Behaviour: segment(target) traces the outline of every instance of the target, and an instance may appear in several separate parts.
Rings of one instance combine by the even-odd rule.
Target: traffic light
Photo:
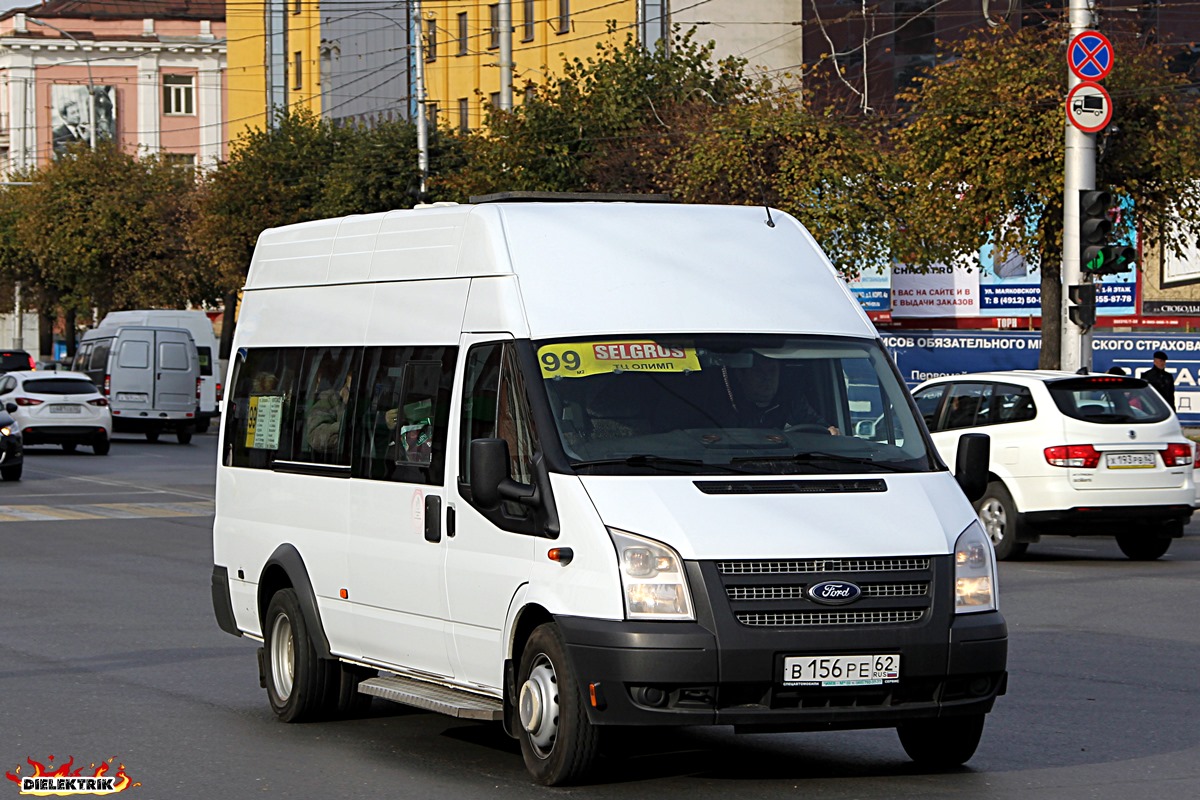
[[[1109,245],[1101,248],[1100,263],[1095,269],[1084,268],[1085,273],[1097,275],[1122,273],[1132,267],[1136,261],[1136,250],[1133,246],[1121,245]]]
[[[1069,318],[1075,325],[1085,328],[1094,327],[1096,320],[1096,283],[1088,283],[1071,285],[1068,289],[1068,296],[1072,304],[1069,308]]]
[[[1109,210],[1112,206],[1112,197],[1109,192],[1100,190],[1084,190],[1079,193],[1081,260],[1081,269],[1086,274],[1103,274],[1104,260],[1104,249],[1112,232],[1112,223],[1108,216]]]

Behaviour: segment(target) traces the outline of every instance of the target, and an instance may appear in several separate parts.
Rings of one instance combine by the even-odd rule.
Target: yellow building
[[[320,76],[320,19],[317,0],[240,0],[226,3],[227,32],[228,130],[231,141],[252,128],[265,129],[270,123],[275,108],[308,108],[318,115],[321,111]]]
[[[499,3],[488,0],[427,0],[421,4],[427,108],[440,124],[466,130],[481,127],[486,104],[499,105],[500,73]],[[646,0],[511,0],[514,104],[520,104],[523,89],[529,81],[542,84],[548,74],[560,74],[564,61],[595,55],[598,42],[624,43],[629,35],[640,40],[638,27],[639,9],[644,16]]]

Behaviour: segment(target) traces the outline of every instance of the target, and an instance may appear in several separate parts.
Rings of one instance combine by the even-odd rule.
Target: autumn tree
[[[120,308],[155,306],[177,306],[208,301],[214,298],[215,283],[202,267],[189,259],[183,246],[184,208],[195,183],[192,171],[177,169],[160,158],[138,158],[109,145],[94,149],[79,148],[41,168],[16,177],[33,185],[10,187],[0,203],[0,226],[5,268],[14,280],[19,280],[42,316],[42,353],[49,354],[53,324],[61,312],[68,325],[68,352],[73,353],[74,315]]]
[[[1061,353],[1061,273],[1067,28],[1061,24],[1010,31],[982,32],[954,45],[955,55],[929,71],[903,99],[910,105],[897,135],[899,159],[905,178],[896,186],[898,201],[894,248],[898,260],[914,263],[952,262],[957,256],[972,255],[993,238],[1002,250],[1019,252],[1040,266],[1043,339],[1040,366],[1057,369]],[[1193,96],[1184,93],[1185,77],[1168,73],[1164,52],[1133,34],[1110,33],[1116,52],[1114,69],[1104,83],[1116,102],[1115,123],[1098,136],[1097,183],[1131,199],[1136,213],[1132,223],[1144,232],[1160,230],[1170,219],[1200,220],[1200,194],[1194,177],[1200,173],[1200,152],[1194,144],[1200,131],[1200,111]]]

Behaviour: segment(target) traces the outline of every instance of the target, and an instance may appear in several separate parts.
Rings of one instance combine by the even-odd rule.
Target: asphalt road
[[[76,768],[111,758],[139,785],[127,792],[132,797],[520,798],[555,795],[592,798],[656,797],[957,798],[1200,798],[1200,625],[1200,523],[1159,562],[1129,563],[1110,539],[1061,539],[1032,546],[1027,560],[1001,565],[1001,601],[1010,626],[1010,687],[991,716],[977,755],[966,767],[946,774],[923,773],[909,763],[892,731],[736,736],[726,729],[637,734],[615,743],[598,785],[559,790],[536,787],[527,780],[517,746],[496,728],[384,704],[364,720],[287,726],[274,720],[258,682],[254,643],[222,633],[213,620],[210,601],[212,484],[217,440],[210,433],[185,446],[118,437],[110,456],[66,455],[50,448],[29,452],[23,481],[0,485],[0,768],[30,774],[27,758],[57,766],[73,756]],[[0,800],[18,786],[0,779]]]

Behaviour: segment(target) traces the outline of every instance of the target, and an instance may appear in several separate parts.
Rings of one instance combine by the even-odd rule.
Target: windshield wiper
[[[876,461],[868,458],[821,452],[803,452],[784,455],[734,457],[730,463],[740,464],[745,463],[802,463],[818,461],[828,461],[838,463],[862,465],[874,467],[885,471],[898,472],[909,472],[918,471],[908,467]]]
[[[638,454],[630,456],[578,461],[571,462],[574,469],[591,467],[616,465],[657,469],[686,468],[686,471],[706,470],[710,469],[736,473],[741,472],[727,464],[706,462],[698,459],[688,459],[642,454]]]

